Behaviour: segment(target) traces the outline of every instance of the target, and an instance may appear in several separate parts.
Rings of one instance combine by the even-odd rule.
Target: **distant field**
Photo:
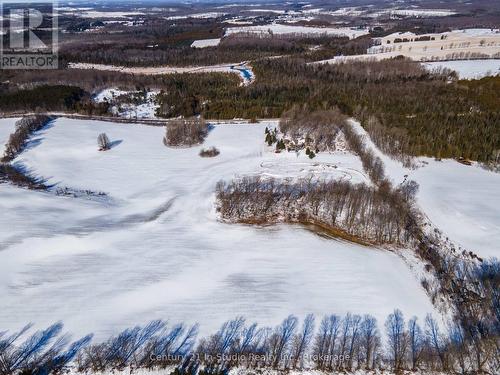
[[[368,49],[367,54],[344,56],[338,56],[332,59],[323,61],[324,62],[334,62],[350,60],[378,60],[391,58],[399,56],[404,56],[416,61],[460,60],[462,59],[485,58],[492,58],[500,56],[500,32],[496,29],[468,29],[436,34],[430,34],[416,35],[410,32],[402,33],[396,33],[380,38],[376,38],[379,44]]]
[[[363,35],[367,35],[369,30],[365,29],[328,27],[319,27],[301,26],[278,24],[270,24],[268,25],[249,26],[231,27],[226,29],[225,34],[228,35],[238,33],[267,34],[274,34],[281,35],[285,34],[310,35],[316,35],[345,36],[353,39]]]
[[[500,59],[490,59],[486,60],[458,60],[423,63],[423,65],[431,71],[446,68],[456,71],[460,79],[479,79],[488,76],[500,75]]]

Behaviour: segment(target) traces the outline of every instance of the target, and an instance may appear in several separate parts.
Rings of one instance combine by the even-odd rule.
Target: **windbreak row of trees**
[[[45,186],[44,181],[31,175],[26,171],[20,168],[7,163],[0,162],[0,183],[11,183],[17,186],[24,187],[31,189],[37,189],[41,190],[46,189],[46,184]]]
[[[27,187],[31,189],[45,189],[46,187],[41,179],[35,177],[21,167],[17,166],[13,166],[10,162],[25,148],[31,135],[46,126],[51,119],[48,115],[36,115],[24,117],[16,122],[15,127],[15,131],[10,135],[3,155],[0,159],[0,183],[9,182],[18,186]]]
[[[33,374],[59,373],[70,366],[75,371],[84,373],[144,368],[149,369],[169,368],[173,374],[223,374],[236,367],[250,371],[271,369],[284,371],[314,369],[326,372],[339,372],[350,373],[360,369],[367,370],[381,370],[397,373],[402,370],[420,371],[426,373],[437,371],[453,374],[476,374],[475,353],[464,338],[465,334],[459,323],[444,327],[430,314],[422,322],[416,317],[406,320],[402,312],[396,308],[382,323],[369,314],[326,315],[319,321],[310,313],[301,321],[292,314],[275,327],[262,327],[241,317],[225,322],[217,332],[198,339],[198,325],[189,326],[182,323],[170,325],[161,320],[152,321],[144,326],[129,328],[103,342],[91,344],[92,334],[73,342],[62,332],[63,324],[58,322],[46,329],[29,334],[32,326],[28,325],[18,332],[10,334],[4,332],[0,334],[0,375],[9,375],[14,373]],[[498,371],[500,358],[495,342],[485,343],[486,356],[481,369],[484,373],[492,374]]]
[[[29,138],[33,133],[41,129],[51,121],[51,117],[44,115],[35,115],[33,116],[24,117],[15,123],[15,129],[14,133],[10,134],[7,144],[5,146],[4,156],[2,157],[1,162],[10,162],[25,148]]]

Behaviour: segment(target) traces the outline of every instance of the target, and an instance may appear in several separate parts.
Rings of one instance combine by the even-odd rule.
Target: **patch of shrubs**
[[[168,122],[165,136],[163,141],[166,146],[190,146],[203,143],[204,139],[208,134],[208,125],[202,117],[193,117],[189,118],[174,119]]]
[[[308,155],[309,158],[312,159],[316,156],[315,152],[311,150],[308,148],[306,148],[305,154]]]
[[[269,130],[266,126],[265,133],[265,142],[270,146],[275,143],[277,142],[277,131],[276,127],[274,130]]]
[[[199,154],[202,157],[214,157],[220,154],[220,152],[216,147],[212,147],[207,149],[202,149]]]

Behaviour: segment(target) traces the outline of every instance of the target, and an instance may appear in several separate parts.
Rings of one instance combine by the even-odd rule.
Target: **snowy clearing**
[[[4,151],[4,147],[8,140],[11,133],[13,133],[15,129],[15,123],[21,118],[7,118],[3,119],[0,119],[0,157],[2,156]]]
[[[196,48],[203,48],[207,47],[216,46],[220,43],[221,38],[215,38],[213,39],[209,39],[195,40],[191,45],[191,47]]]
[[[337,56],[331,59],[320,61],[317,63],[334,63],[352,60],[379,60],[391,58],[399,56],[405,56],[413,60],[420,61],[464,60],[478,58],[497,58],[500,54],[500,33],[499,29],[463,29],[442,33],[417,35],[411,32],[395,33],[379,38],[375,38],[377,44],[369,48],[366,54],[343,56]]]
[[[398,9],[392,8],[380,10],[381,9],[374,9],[370,6],[366,7],[343,7],[333,11],[329,11],[322,8],[302,9],[301,13],[305,14],[324,15],[328,15],[338,17],[342,17],[346,16],[353,17],[369,17],[373,18],[384,17],[398,18],[411,17],[423,18],[434,17],[443,17],[455,14],[457,12],[447,9]]]
[[[297,34],[312,35],[316,36],[325,34],[328,35],[347,36],[351,39],[370,33],[367,29],[338,28],[330,27],[313,27],[290,25],[285,25],[273,23],[273,24],[253,26],[230,27],[226,29],[225,34],[228,35],[236,33],[274,34]]]
[[[170,66],[156,67],[128,67],[102,64],[80,63],[69,63],[67,68],[74,69],[90,69],[120,72],[130,74],[159,75],[166,74],[191,73],[205,73],[209,72],[230,73],[234,73],[239,75],[242,81],[242,84],[247,85],[254,81],[255,76],[253,72],[251,66],[246,64],[246,62],[240,62],[242,63],[229,64],[225,64],[209,66],[174,67]]]
[[[396,16],[421,17],[444,17],[456,14],[457,12],[446,9],[398,9],[394,10],[390,10],[386,12],[392,16]]]
[[[363,135],[367,144],[384,162],[386,174],[396,186],[406,178],[414,180],[420,185],[417,197],[418,204],[432,223],[454,242],[475,253],[482,257],[500,257],[500,174],[486,170],[477,165],[467,166],[452,160],[437,161],[431,158],[416,158],[415,162],[419,167],[415,169],[409,169],[381,152],[370,139],[368,135],[358,122],[352,121],[358,132]]]
[[[165,19],[170,20],[175,20],[192,18],[205,19],[222,17],[226,15],[228,13],[216,12],[208,12],[206,13],[201,13],[182,15],[165,17]]]
[[[103,90],[95,95],[93,98],[94,102],[100,103],[105,101],[111,104],[111,114],[126,118],[156,118],[156,110],[160,107],[156,102],[156,97],[159,91],[149,91],[145,93],[141,92],[122,91],[122,90],[112,88]],[[141,102],[137,103],[121,103],[117,98],[124,95],[131,97],[136,98]]]
[[[372,313],[381,323],[395,307],[401,308],[406,316],[418,315],[422,320],[426,313],[435,311],[419,282],[402,258],[394,253],[323,237],[297,226],[280,225],[262,228],[252,226],[224,224],[218,221],[214,206],[214,191],[217,180],[257,173],[291,178],[309,175],[322,178],[350,178],[353,182],[366,181],[359,158],[345,152],[321,153],[311,161],[304,153],[276,153],[264,144],[264,127],[275,127],[277,122],[249,125],[215,125],[203,145],[180,149],[167,148],[161,143],[165,128],[60,118],[34,136],[28,149],[14,161],[56,185],[53,189],[69,187],[73,195],[60,196],[21,189],[5,184],[0,185],[0,275],[0,295],[4,308],[0,310],[0,326],[4,329],[18,329],[29,320],[43,326],[61,318],[69,331],[79,334],[95,331],[97,341],[121,329],[157,318],[201,323],[201,333],[213,332],[224,321],[237,315],[243,315],[262,324],[277,324],[290,313],[302,316],[310,312],[320,315],[328,313]],[[96,135],[105,132],[114,146],[107,152],[97,152]],[[214,158],[199,158],[200,148],[216,146],[222,154]],[[93,196],[81,193],[86,189],[93,190]]]
[[[97,11],[93,10],[85,11],[77,10],[79,11],[68,11],[63,13],[73,14],[83,18],[125,18],[144,15],[144,12],[130,11]]]
[[[456,71],[460,79],[479,79],[488,76],[495,76],[500,74],[500,59],[491,59],[489,60],[469,60],[449,61],[435,62],[423,63],[424,66],[431,71],[446,68]]]

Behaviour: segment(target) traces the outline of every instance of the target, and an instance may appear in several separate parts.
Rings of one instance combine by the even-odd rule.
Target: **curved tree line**
[[[436,307],[450,311],[457,326],[447,332],[454,335],[459,345],[458,357],[463,373],[468,373],[464,368],[469,367],[480,373],[499,368],[500,308],[500,265],[496,259],[486,261],[478,257],[472,252],[457,248],[441,237],[439,231],[428,232],[424,226],[423,216],[414,203],[414,196],[419,186],[413,180],[394,188],[385,175],[382,162],[365,143],[348,122],[344,121],[341,129],[352,151],[360,157],[363,167],[375,186],[355,185],[335,180],[329,182],[309,180],[292,182],[272,179],[246,178],[228,183],[220,182],[217,186],[217,203],[222,219],[234,222],[244,222],[261,224],[279,222],[319,223],[328,229],[339,230],[354,237],[342,236],[347,239],[402,246],[412,249],[425,265],[428,274],[421,281]],[[444,371],[450,371],[444,356],[446,351],[442,349],[440,356]],[[331,126],[335,127],[338,117],[334,109]],[[299,115],[293,121],[304,124]],[[287,126],[291,120],[288,115]]]

